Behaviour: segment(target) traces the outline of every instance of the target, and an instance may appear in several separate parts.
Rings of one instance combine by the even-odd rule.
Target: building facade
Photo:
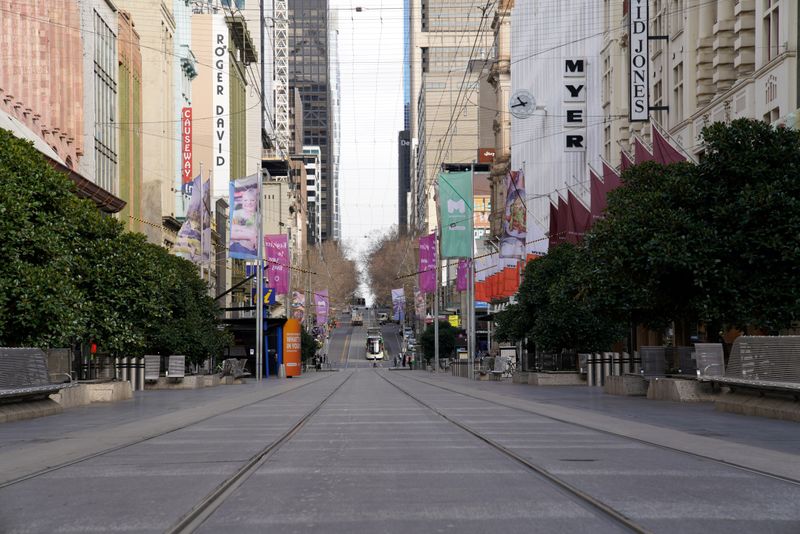
[[[319,146],[303,146],[303,155],[306,190],[307,220],[307,235],[308,243],[313,246],[322,243],[322,238],[321,228],[322,226],[322,208],[320,200],[321,186],[321,158],[322,152]]]
[[[511,170],[525,172],[527,218],[527,252],[545,252],[549,246],[545,235],[549,228],[550,204],[566,198],[570,192],[587,206],[589,202],[589,168],[599,169],[605,120],[602,109],[601,86],[603,72],[601,59],[598,53],[602,45],[602,35],[597,32],[597,14],[602,12],[604,2],[600,0],[576,0],[567,4],[558,0],[516,0],[511,19],[511,100],[517,95],[525,100],[534,99],[529,117],[511,118]]]
[[[702,127],[714,122],[726,122],[743,117],[763,120],[773,124],[794,123],[800,102],[797,84],[798,64],[798,2],[783,0],[725,0],[696,3],[685,0],[649,0],[650,34],[665,38],[650,42],[650,105],[667,108],[650,113],[650,119],[669,134],[671,142],[693,158],[700,158],[704,149],[701,137]],[[619,163],[620,149],[629,150],[634,135],[647,142],[650,138],[650,122],[628,122],[628,72],[627,54],[621,54],[627,47],[628,2],[617,0],[605,2],[604,21],[606,31],[602,50],[604,111],[609,120],[604,132],[603,154],[610,162]]]
[[[302,145],[319,146],[321,151],[320,166],[320,189],[317,196],[321,209],[321,220],[320,235],[322,240],[333,239],[334,210],[333,157],[332,115],[329,52],[329,41],[328,0],[289,0],[289,94],[299,95],[299,100],[295,98],[292,107],[302,106]],[[289,150],[292,154],[301,152],[302,146],[293,143]],[[292,123],[292,127],[298,132],[297,124]],[[290,116],[296,113],[291,109]]]
[[[83,138],[86,151],[79,163],[79,172],[104,189],[116,195],[118,191],[118,166],[119,162],[117,116],[118,88],[118,61],[117,48],[118,14],[115,4],[106,0],[79,0],[80,24],[83,49]]]
[[[478,106],[475,99],[482,64],[492,55],[493,37],[490,27],[493,14],[493,5],[487,5],[487,9],[475,9],[474,2],[467,0],[410,0],[410,120],[413,151],[412,155],[411,218],[413,228],[421,232],[432,231],[436,226],[437,217],[432,186],[443,163],[472,163],[479,147],[478,130]]]
[[[142,59],[139,36],[129,13],[120,10],[119,15],[118,77],[119,87],[118,118],[119,134],[119,197],[127,203],[120,213],[120,220],[130,232],[143,232],[142,196],[143,142],[141,131],[142,113]]]

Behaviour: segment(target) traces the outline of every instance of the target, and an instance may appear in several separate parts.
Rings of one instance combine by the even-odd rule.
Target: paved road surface
[[[298,379],[189,391],[146,392],[134,401],[70,410],[59,416],[0,425],[0,532],[170,531],[243,532],[405,533],[410,532],[715,532],[800,533],[800,453],[787,444],[797,437],[797,424],[775,421],[760,442],[755,435],[740,444],[683,430],[673,422],[664,425],[633,418],[618,408],[604,412],[528,397],[520,392],[544,389],[477,383],[420,372],[350,367],[335,373],[310,373]],[[711,427],[722,425],[728,414],[703,413]],[[739,416],[741,427],[761,425],[763,420]],[[684,405],[673,405],[673,417],[683,412]]]

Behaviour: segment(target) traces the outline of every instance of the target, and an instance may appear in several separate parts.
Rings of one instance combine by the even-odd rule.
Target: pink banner
[[[328,290],[325,290],[318,291],[314,294],[316,311],[316,325],[326,325],[328,318],[329,301]]]
[[[419,267],[419,284],[420,290],[424,293],[433,293],[436,289],[436,274],[435,270],[436,256],[436,235],[432,233],[419,239],[420,252]]]
[[[470,266],[472,261],[468,259],[460,259],[458,264],[456,286],[457,291],[466,291],[468,287],[469,273]]]
[[[264,236],[265,246],[265,258],[267,262],[267,272],[269,273],[268,286],[274,290],[276,294],[288,295],[289,287],[289,267],[290,263],[288,245],[288,235],[282,234]]]

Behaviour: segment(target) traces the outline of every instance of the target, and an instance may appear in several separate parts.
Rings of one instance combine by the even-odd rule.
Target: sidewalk
[[[736,443],[792,454],[800,454],[800,425],[795,422],[717,412],[712,403],[684,403],[648,400],[643,397],[625,397],[605,394],[600,387],[574,386],[534,386],[514,383],[509,379],[502,381],[472,381],[442,373],[436,375],[425,372],[415,372],[414,377],[434,379],[442,383],[469,387],[507,397],[595,412],[622,420],[648,424],[659,427],[682,431],[693,435],[716,438]]]
[[[135,393],[134,399],[112,403],[98,403],[66,410],[58,415],[0,424],[0,483],[10,480],[45,467],[72,461],[90,454],[177,429],[215,415],[245,406],[329,377],[331,373],[310,374],[288,380],[268,379],[260,382],[250,379],[246,384],[187,390],[148,390]]]

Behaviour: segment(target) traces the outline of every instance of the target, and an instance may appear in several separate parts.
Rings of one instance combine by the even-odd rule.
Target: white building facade
[[[566,200],[569,191],[589,206],[589,166],[600,169],[604,125],[607,119],[603,114],[601,92],[602,70],[601,55],[602,37],[598,31],[598,14],[602,12],[604,0],[516,0],[512,13],[511,62],[511,94],[507,107],[533,96],[534,102],[529,116],[523,118],[511,117],[511,171],[524,170],[528,219],[528,233],[526,249],[530,252],[546,252],[551,202],[556,203],[559,195]]]

